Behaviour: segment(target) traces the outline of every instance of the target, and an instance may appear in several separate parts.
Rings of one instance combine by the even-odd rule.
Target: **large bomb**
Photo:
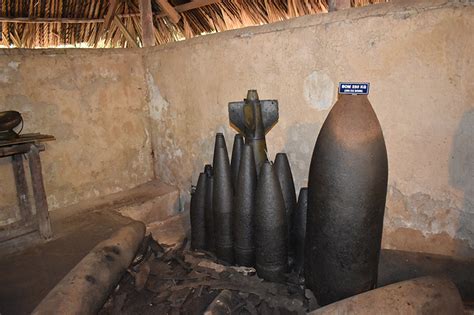
[[[315,294],[319,303],[325,305],[374,288],[377,278],[377,268],[380,250],[388,177],[387,154],[381,127],[366,95],[341,95],[329,114],[320,131],[314,150],[310,167],[309,180],[307,226],[305,245],[305,283]]]
[[[191,232],[191,247],[194,249],[205,249],[206,247],[205,215],[205,198],[206,192],[205,175],[204,173],[200,173],[196,187],[194,193],[192,193],[190,210]]]
[[[213,200],[213,171],[212,166],[208,164],[205,167],[204,173],[206,177],[205,184],[206,184],[205,207],[205,223],[206,243],[206,247],[209,251],[214,252],[215,250],[215,240],[214,223]]]
[[[214,223],[216,254],[218,258],[231,264],[233,263],[232,219],[233,199],[233,189],[232,185],[230,164],[224,138],[222,134],[217,134],[213,162],[214,169],[213,184],[213,201]]]
[[[249,90],[247,96],[243,102],[230,102],[228,106],[229,108],[229,119],[231,124],[237,131],[245,136],[245,143],[250,144],[253,149],[257,170],[259,174],[262,165],[267,159],[267,150],[265,136],[277,122],[279,117],[277,100],[259,100],[258,94],[256,90]]]
[[[242,153],[243,139],[242,135],[238,134],[236,134],[234,138],[234,142],[232,151],[231,162],[231,169],[232,181],[234,189],[237,185],[237,179],[239,172],[240,162]]]
[[[292,247],[293,246],[295,250],[295,270],[299,275],[302,272],[304,264],[304,246],[306,230],[307,203],[308,201],[308,188],[305,187],[300,189],[297,206],[293,216],[293,221],[290,240],[290,245],[293,241]]]
[[[284,153],[277,153],[274,164],[274,169],[279,181],[282,192],[285,205],[285,212],[287,217],[289,241],[288,252],[290,260],[294,260],[294,247],[292,246],[294,242],[291,239],[290,235],[291,227],[293,220],[293,213],[296,206],[296,195],[293,177],[287,155]]]
[[[252,147],[246,143],[242,149],[242,154],[241,159],[235,192],[235,204],[233,225],[234,237],[234,249],[236,264],[245,266],[255,266],[254,229],[255,195],[256,194],[257,176],[255,162]]]
[[[277,177],[270,162],[266,161],[262,167],[258,181],[256,196],[255,225],[256,257],[256,269],[259,276],[266,280],[273,281],[284,281],[284,274],[287,270],[287,254],[288,240],[287,219],[283,197]]]

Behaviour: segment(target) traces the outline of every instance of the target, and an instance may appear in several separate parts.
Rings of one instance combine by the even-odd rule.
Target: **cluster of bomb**
[[[387,155],[381,127],[366,95],[341,95],[329,114],[320,132],[314,149],[309,172],[308,188],[301,188],[297,203],[293,177],[286,153],[278,153],[273,164],[267,159],[265,135],[278,121],[278,104],[276,100],[259,100],[256,90],[250,90],[243,102],[229,102],[229,121],[239,133],[235,137],[230,161],[223,133],[216,135],[213,160],[213,165],[206,165],[191,195],[191,244],[193,248],[211,251],[221,260],[231,264],[255,267],[259,276],[268,281],[284,281],[286,273],[293,271],[304,276],[305,285],[314,292],[321,306],[374,288],[376,284],[388,176]]]

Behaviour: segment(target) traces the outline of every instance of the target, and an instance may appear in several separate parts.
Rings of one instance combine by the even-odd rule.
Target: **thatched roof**
[[[2,39],[0,44],[9,47],[62,47],[66,46],[87,47],[139,47],[143,44],[139,2],[144,0],[0,0],[2,29]],[[260,25],[304,15],[328,12],[328,0],[176,0],[151,0],[154,40],[159,44],[190,38],[199,35],[254,25]],[[354,7],[376,2],[384,2],[388,0],[351,0]],[[168,8],[164,7],[171,4]]]

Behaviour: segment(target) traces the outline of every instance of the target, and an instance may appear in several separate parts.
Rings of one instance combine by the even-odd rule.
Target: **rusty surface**
[[[387,154],[381,127],[369,101],[366,96],[341,95],[329,114],[319,134],[314,150],[309,173],[307,225],[305,247],[305,278],[307,287],[313,290],[320,304],[325,305],[374,288],[377,280],[377,271],[382,233],[387,186],[388,169]]]

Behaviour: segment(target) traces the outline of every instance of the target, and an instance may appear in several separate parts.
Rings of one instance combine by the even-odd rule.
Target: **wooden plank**
[[[133,38],[125,26],[117,16],[114,17],[114,22],[126,38],[128,43],[130,43],[133,47],[137,48],[139,47],[136,41],[137,40]]]
[[[0,158],[3,157],[11,156],[17,154],[22,154],[27,153],[30,151],[31,143],[27,144],[18,144],[7,147],[0,147]],[[41,151],[44,151],[45,147],[41,144],[36,144],[37,148]]]
[[[31,209],[29,198],[28,187],[25,175],[23,160],[23,154],[16,154],[12,156],[12,164],[15,182],[21,218],[24,220],[29,221],[32,214]]]
[[[35,202],[36,214],[38,221],[38,226],[40,234],[43,238],[48,239],[52,237],[52,233],[45,190],[43,180],[41,163],[39,153],[39,149],[35,145],[31,145],[31,148],[28,154],[29,163],[31,175],[31,179],[33,191],[34,198]]]
[[[176,10],[173,6],[172,7],[168,1],[169,0],[156,0],[159,5],[161,8],[171,20],[174,24],[176,24],[180,21],[181,17],[181,16]],[[140,0],[140,2],[146,1],[148,0]]]
[[[39,228],[38,227],[34,216],[32,220],[27,222],[23,221],[19,221],[0,227],[0,243],[35,231]]]
[[[28,143],[43,142],[56,140],[54,136],[50,135],[34,134],[24,134],[26,135],[21,135],[20,137],[8,140],[0,140],[0,147],[10,146],[20,144]]]
[[[152,11],[151,0],[139,0],[140,13],[140,17],[142,32],[142,41],[143,47],[148,47],[155,46],[156,42],[155,43],[154,33],[153,18]]]

